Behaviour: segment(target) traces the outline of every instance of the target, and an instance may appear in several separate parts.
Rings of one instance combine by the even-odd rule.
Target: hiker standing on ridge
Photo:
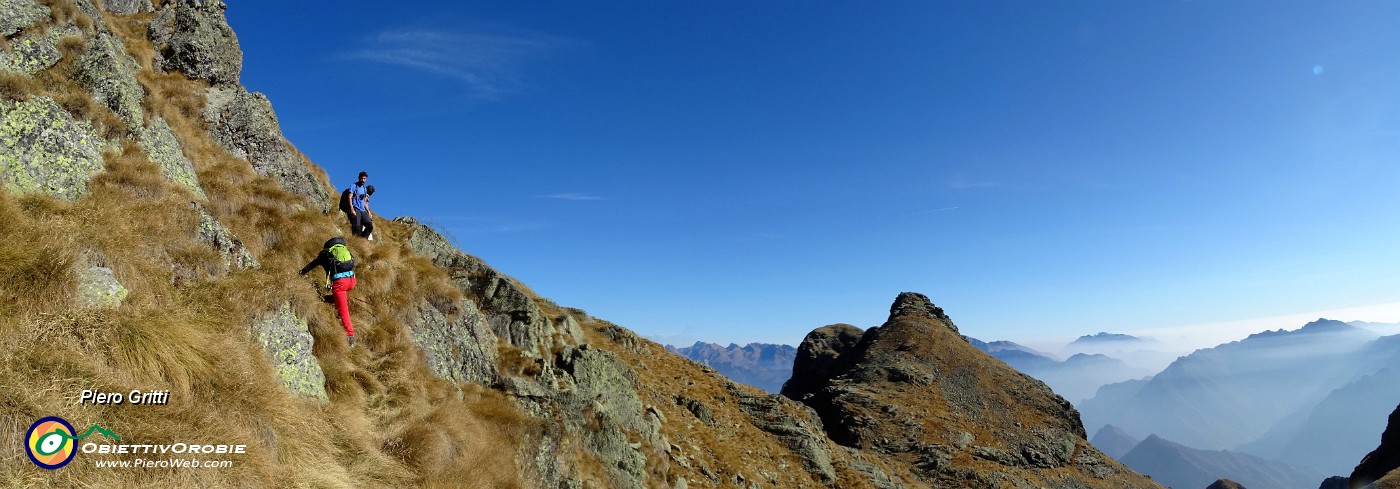
[[[365,186],[365,192],[358,202],[363,205],[357,211],[360,217],[361,231],[358,235],[366,238],[370,241],[374,241],[373,234],[373,220],[374,214],[370,208],[369,201],[369,197],[373,195],[376,188],[372,185]]]
[[[367,172],[361,171],[356,182],[342,192],[339,205],[340,209],[345,212],[351,228],[351,234],[358,236],[362,235],[363,218],[367,216],[362,198],[367,192]]]
[[[353,347],[355,342],[353,325],[350,318],[347,293],[356,286],[356,278],[353,270],[355,264],[342,237],[336,237],[327,241],[318,255],[299,272],[303,275],[318,265],[323,267],[326,271],[335,304],[337,308],[342,325],[347,333],[349,345]]]

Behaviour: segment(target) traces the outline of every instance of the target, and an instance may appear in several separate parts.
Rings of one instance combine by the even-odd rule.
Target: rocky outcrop
[[[1349,481],[1347,477],[1339,476],[1334,476],[1326,479],[1322,482],[1318,489],[1349,489]]]
[[[462,343],[473,343],[480,348],[494,348],[497,337],[514,360],[503,359],[500,363],[523,362],[528,366],[517,372],[492,372],[500,389],[513,396],[529,414],[549,422],[548,435],[523,458],[535,460],[541,487],[570,487],[565,469],[559,463],[562,438],[579,439],[604,468],[610,487],[648,488],[649,464],[667,463],[660,450],[670,445],[660,433],[662,418],[658,410],[645,407],[639,396],[635,373],[613,353],[586,345],[578,320],[571,314],[549,317],[524,286],[475,258],[460,251],[439,233],[411,218],[399,218],[393,222],[406,226],[408,248],[446,270],[453,281],[480,309],[463,304],[464,312],[456,327],[480,338],[474,342],[460,334],[416,337],[425,348],[431,365],[447,378],[462,370],[481,377],[487,374],[474,358],[493,355]],[[623,345],[641,342],[630,333],[620,327],[608,337]],[[437,316],[426,307],[425,318]]]
[[[1205,488],[1207,489],[1245,489],[1245,487],[1234,481],[1227,479],[1219,479]]]
[[[254,341],[267,355],[283,385],[289,390],[299,395],[324,400],[328,399],[325,387],[325,376],[318,362],[312,353],[313,341],[306,320],[298,317],[294,314],[289,303],[284,303],[281,308],[268,313],[253,323],[252,330]]]
[[[129,15],[146,12],[153,12],[154,8],[150,0],[102,0],[102,6],[109,12],[121,15]]]
[[[191,203],[199,217],[198,232],[199,239],[210,246],[223,257],[223,265],[222,269],[225,273],[237,269],[253,269],[260,268],[260,264],[242,242],[227,228],[198,203]]]
[[[486,325],[484,316],[471,301],[458,301],[452,304],[450,310],[443,311],[425,301],[418,307],[419,315],[410,327],[412,337],[422,350],[429,366],[439,377],[460,383],[472,383],[491,385],[497,383],[497,338]]]
[[[836,470],[832,463],[833,457],[824,437],[820,419],[812,409],[777,395],[754,396],[737,389],[731,389],[730,393],[734,396],[740,410],[749,417],[753,425],[774,436],[800,457],[806,470],[817,477],[821,482],[829,484],[837,480]]]
[[[1364,457],[1351,474],[1349,479],[1350,488],[1355,489],[1369,487],[1373,484],[1377,487],[1400,487],[1400,460],[1400,405],[1389,416],[1386,428],[1382,434],[1379,446]]]
[[[8,37],[15,34],[48,18],[50,14],[49,8],[32,0],[0,0],[0,37]]]
[[[76,120],[53,100],[46,97],[36,97],[24,102],[0,101],[0,181],[7,191],[17,193],[40,193],[72,201],[85,193],[88,181],[105,167],[102,153],[107,145],[89,123]]]
[[[308,163],[296,154],[284,139],[270,101],[261,93],[249,93],[240,86],[209,88],[206,98],[207,102],[203,115],[209,126],[210,134],[216,142],[235,156],[249,162],[257,173],[278,181],[288,192],[305,197],[315,208],[329,210],[330,196],[324,184],[312,171]]]
[[[791,379],[786,382],[781,392],[784,396],[799,401],[813,394],[825,384],[825,379],[831,378],[843,355],[853,350],[864,332],[860,328],[847,324],[833,324],[816,329],[809,333],[799,345],[793,367]]]
[[[111,268],[93,266],[80,270],[78,274],[78,295],[80,303],[83,307],[95,309],[114,308],[119,307],[128,295],[128,291],[115,277]]]
[[[101,33],[86,42],[83,54],[78,59],[74,71],[75,78],[92,96],[95,100],[112,110],[131,128],[137,128],[143,126],[145,115],[141,104],[146,93],[134,75],[140,69],[135,59],[128,55],[121,41],[106,33]]]
[[[235,34],[227,23],[221,7],[209,2],[179,0],[166,2],[149,26],[148,33],[157,50],[157,65],[168,71],[181,71],[191,78],[205,80],[216,85],[238,84],[242,63],[242,53]]]
[[[152,118],[149,125],[140,129],[137,141],[153,163],[157,164],[166,178],[188,190],[201,199],[207,199],[207,196],[200,185],[192,163],[184,154],[179,142],[164,118],[158,116]]]
[[[557,328],[534,301],[525,287],[512,278],[500,273],[476,258],[461,252],[439,233],[410,217],[403,217],[393,221],[409,227],[408,243],[413,252],[428,258],[436,265],[447,270],[455,283],[470,297],[474,298],[487,314],[487,322],[496,335],[508,344],[519,349],[532,358],[546,358],[556,344],[579,344],[582,340],[582,333],[576,325],[567,328],[567,323],[574,320],[566,316],[558,319],[563,327]]]
[[[33,32],[27,31],[11,42],[8,50],[0,50],[0,71],[20,73],[31,75],[54,66],[63,57],[59,47],[60,41],[66,37],[80,35],[81,31],[74,25],[69,24],[61,26],[51,26],[44,32]]]
[[[854,449],[906,462],[902,471],[889,474],[896,484],[907,486],[964,487],[1088,487],[1143,488],[1159,486],[1102,455],[1089,444],[1075,409],[1043,384],[982,353],[963,338],[947,315],[921,294],[903,293],[894,302],[888,322],[863,333],[854,345],[849,344],[854,332],[848,327],[828,327],[799,346],[799,359],[805,366],[794,368],[794,379],[784,393],[814,408],[832,441]]]

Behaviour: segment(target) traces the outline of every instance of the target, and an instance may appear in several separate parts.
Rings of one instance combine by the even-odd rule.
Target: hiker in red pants
[[[356,286],[356,278],[353,270],[355,264],[342,237],[336,237],[327,241],[318,256],[309,263],[299,272],[303,275],[318,265],[325,268],[342,325],[347,333],[349,345],[353,348],[355,341],[354,330],[350,317],[347,292]]]

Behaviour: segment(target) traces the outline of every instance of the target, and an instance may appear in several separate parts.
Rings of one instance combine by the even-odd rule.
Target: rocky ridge
[[[1041,384],[990,362],[962,339],[947,316],[923,296],[902,294],[882,328],[827,327],[807,345],[804,375],[793,378],[799,401],[733,383],[706,366],[678,358],[624,328],[550,302],[410,217],[383,223],[382,241],[351,244],[361,264],[354,308],[360,344],[350,349],[313,279],[298,280],[292,272],[317,250],[325,235],[340,232],[326,176],[283,138],[269,99],[238,84],[242,55],[219,1],[0,0],[0,31],[8,44],[0,55],[0,230],[42,237],[48,228],[84,233],[83,221],[134,215],[149,219],[67,239],[88,244],[36,240],[37,254],[0,242],[0,251],[29,258],[52,274],[32,276],[54,300],[0,315],[0,346],[19,355],[0,363],[0,382],[9,387],[36,380],[47,385],[166,386],[181,403],[159,411],[80,411],[141,440],[161,441],[199,430],[220,430],[251,446],[253,454],[236,469],[194,478],[175,471],[145,471],[138,481],[78,466],[54,476],[54,485],[372,486],[477,484],[489,487],[608,488],[690,487],[1159,487],[1089,448],[1075,411]],[[30,419],[43,413],[72,411],[72,404],[41,391],[7,388],[0,396],[6,419]],[[0,468],[0,484],[33,483],[31,468],[17,462]],[[0,282],[0,298],[19,294]]]

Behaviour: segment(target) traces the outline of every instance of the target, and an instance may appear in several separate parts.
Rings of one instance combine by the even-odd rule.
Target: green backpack
[[[350,253],[345,241],[342,237],[336,237],[327,241],[324,247],[324,251],[330,259],[332,266],[327,269],[332,276],[347,272],[352,272],[356,263]]]

